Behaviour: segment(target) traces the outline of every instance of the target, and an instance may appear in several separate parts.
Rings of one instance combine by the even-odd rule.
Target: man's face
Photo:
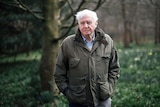
[[[81,18],[78,23],[78,26],[82,34],[86,37],[91,35],[94,31],[97,26],[97,21],[93,20],[93,18],[89,16],[85,16]]]

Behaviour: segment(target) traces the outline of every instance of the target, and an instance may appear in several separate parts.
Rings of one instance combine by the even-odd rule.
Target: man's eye
[[[79,24],[83,25],[87,24],[90,25],[93,23],[89,21],[86,22],[82,22]]]
[[[87,24],[89,25],[93,23],[88,21]]]
[[[79,23],[82,25],[83,25],[86,23],[84,22]]]

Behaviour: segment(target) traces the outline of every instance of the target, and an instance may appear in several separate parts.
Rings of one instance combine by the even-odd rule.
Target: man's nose
[[[88,25],[85,21],[84,26],[84,27],[88,27]]]

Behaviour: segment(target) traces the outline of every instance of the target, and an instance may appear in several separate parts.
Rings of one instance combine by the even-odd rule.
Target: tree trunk
[[[160,9],[158,8],[156,8],[156,13],[155,11],[156,15],[155,26],[155,44],[156,44],[160,43]]]
[[[121,5],[122,3],[121,7],[122,5],[122,17],[124,21],[124,28],[123,39],[124,47],[129,47],[129,46],[131,39],[131,30],[130,32],[131,24],[130,25],[129,20],[127,18],[128,12],[129,12],[126,5],[125,3],[124,5],[125,1],[126,0],[121,0]]]
[[[52,43],[53,38],[58,38],[59,34],[59,15],[58,0],[43,0],[44,4],[43,3],[44,7],[43,9],[44,17],[44,29],[43,40],[43,44],[41,62],[39,69],[41,83],[41,87],[42,91],[53,91],[54,96],[58,94],[58,90],[55,83],[54,78],[54,71],[55,63],[58,47],[58,42],[56,42]]]

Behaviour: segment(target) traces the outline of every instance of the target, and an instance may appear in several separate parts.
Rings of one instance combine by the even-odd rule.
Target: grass
[[[37,82],[35,87],[34,80],[35,79],[34,77],[38,78],[36,72],[38,63],[37,61],[33,61],[31,62],[21,62],[14,64],[15,63],[9,64],[1,64],[0,71],[1,71],[0,78],[0,106],[5,107],[30,107],[35,99],[34,98],[35,95],[38,94],[39,90],[37,90],[39,85]],[[25,106],[26,105],[28,106]]]
[[[118,49],[119,54],[120,56],[121,72],[121,76],[117,84],[113,97],[112,96],[113,102],[113,106],[116,107],[159,107],[160,105],[160,101],[159,103],[160,97],[160,85],[159,87],[160,81],[160,77],[159,73],[160,69],[160,60],[159,62],[160,56],[160,50],[159,46],[156,46],[152,44],[153,45],[143,45],[138,47],[136,46],[132,48],[126,49]]]
[[[160,77],[159,73],[160,69],[160,50],[159,45],[156,46],[152,44],[147,45],[133,46],[127,49],[122,47],[117,47],[119,55],[121,67],[121,75],[115,89],[114,93],[112,97],[112,107],[159,107],[160,105]],[[43,107],[51,107],[51,102],[54,98],[51,96],[50,92],[46,92],[40,93],[40,80],[37,72],[39,64],[40,52],[36,51],[37,52],[32,52],[28,57],[24,54],[18,55],[15,60],[11,57],[7,57],[1,56],[0,65],[0,106],[5,107],[38,107],[36,106]],[[57,103],[57,107],[67,107],[67,101],[64,96],[61,94],[55,98]]]
[[[35,51],[31,51],[28,55],[27,53],[23,53],[18,55],[1,55],[0,58],[0,60],[1,58],[0,63],[8,63],[13,62],[11,63],[15,62],[17,62],[21,61],[19,62],[24,61],[29,61],[38,60],[39,62],[41,55],[40,56],[41,51],[39,50]]]

